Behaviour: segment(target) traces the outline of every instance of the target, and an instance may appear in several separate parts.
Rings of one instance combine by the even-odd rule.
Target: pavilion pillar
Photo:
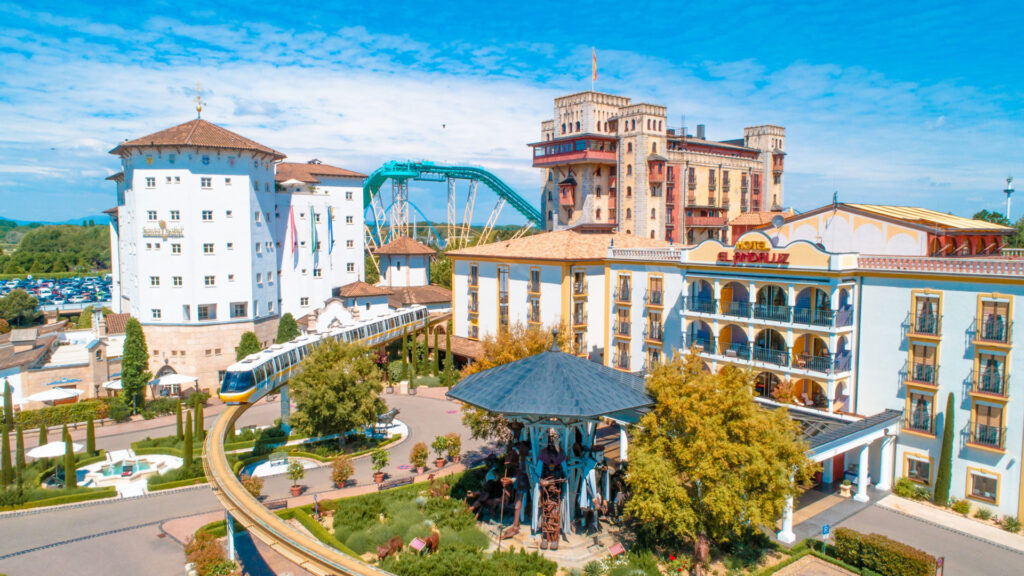
[[[628,462],[628,437],[625,425],[619,424],[620,445],[619,450],[619,457],[620,463]]]
[[[857,492],[853,499],[860,502],[868,502],[870,498],[867,493],[868,487],[869,449],[870,445],[866,444],[860,448],[858,466],[858,481]]]
[[[777,538],[781,543],[790,544],[795,542],[796,538],[793,529],[793,522],[794,500],[792,496],[786,498],[782,521],[782,528],[777,534]]]
[[[880,460],[880,468],[878,481],[875,486],[878,490],[891,490],[892,486],[893,471],[895,456],[895,437],[888,435],[882,438]]]
[[[827,485],[831,485],[833,482],[833,469],[834,467],[832,458],[829,458],[821,462],[822,466],[822,484]]]

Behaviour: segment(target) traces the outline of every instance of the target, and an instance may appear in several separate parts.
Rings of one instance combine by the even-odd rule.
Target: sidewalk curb
[[[52,506],[33,508],[21,510],[13,510],[0,512],[0,519],[18,517],[72,509],[103,505],[154,497],[158,497],[165,494],[170,494],[205,488],[209,488],[208,482],[194,485],[152,492],[147,492],[146,494],[124,498],[120,496],[86,501],[77,503],[61,504]]]
[[[877,507],[900,515],[950,532],[965,537],[1015,553],[1024,556],[1024,551],[1006,545],[992,540],[939,523],[928,519],[917,516],[896,508],[876,502]]]

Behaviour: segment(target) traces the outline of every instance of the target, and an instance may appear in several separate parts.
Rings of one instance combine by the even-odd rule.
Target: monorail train
[[[251,355],[229,367],[222,382],[219,394],[221,400],[228,404],[254,403],[264,396],[286,383],[291,376],[299,370],[302,360],[308,356],[316,346],[327,339],[371,346],[383,343],[398,337],[406,331],[412,332],[427,325],[428,312],[425,306],[414,306],[400,309],[385,315],[343,327],[332,329],[324,333],[303,335],[283,344],[275,344],[267,349]]]

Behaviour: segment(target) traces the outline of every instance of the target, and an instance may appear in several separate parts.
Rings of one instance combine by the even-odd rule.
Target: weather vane
[[[195,100],[196,104],[197,118],[201,118],[201,114],[204,103],[201,98],[201,84],[197,82],[196,87],[196,95]]]

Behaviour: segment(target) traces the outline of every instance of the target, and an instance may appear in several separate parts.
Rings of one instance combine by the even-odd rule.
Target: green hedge
[[[15,280],[26,279],[28,275],[32,275],[34,279],[51,280],[93,276],[102,277],[110,273],[110,270],[95,270],[97,271],[79,272],[47,272],[35,273],[31,272],[21,273],[10,273],[0,274],[0,280]]]
[[[106,399],[90,399],[68,404],[52,406],[31,410],[24,410],[16,413],[14,419],[27,432],[33,429],[38,429],[41,424],[45,424],[49,427],[88,421],[89,418],[100,419],[107,417],[109,405]]]
[[[113,497],[117,495],[116,487],[107,487],[83,489],[70,494],[28,501],[20,504],[0,507],[4,511],[28,509],[80,502]]]
[[[222,538],[226,536],[226,520],[218,520],[205,525],[199,528],[195,533],[195,535],[199,535],[201,533],[208,533],[217,538]],[[240,522],[234,522],[235,534],[241,534],[246,532],[245,528],[242,526]]]
[[[936,573],[936,558],[920,550],[878,534],[864,534],[845,528],[840,528],[835,531],[835,552],[838,559],[853,565],[891,576],[930,576]]]
[[[149,492],[160,491],[206,483],[207,479],[203,475],[202,477],[198,477],[175,481],[168,482],[150,487],[148,487]]]
[[[143,447],[141,448],[133,448],[133,452],[138,456],[147,455],[169,455],[181,458],[185,457],[181,449],[170,447]]]
[[[298,508],[290,509],[279,512],[278,515],[283,519],[295,519],[301,524],[315,537],[323,543],[351,556],[358,558],[357,554],[337,539],[318,522],[311,517],[312,510],[309,506]]]

